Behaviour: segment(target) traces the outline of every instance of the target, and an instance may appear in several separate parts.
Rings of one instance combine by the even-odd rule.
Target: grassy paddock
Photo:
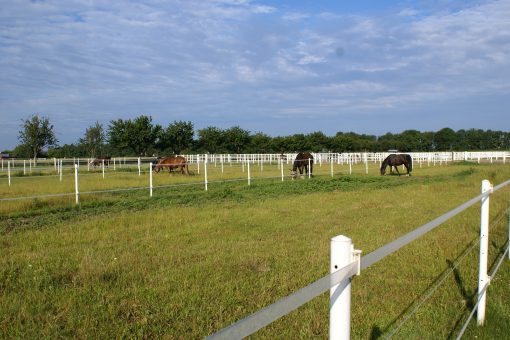
[[[317,176],[311,180],[280,181],[277,167],[251,168],[253,176],[262,173],[249,187],[244,181],[211,184],[207,193],[201,185],[160,188],[151,199],[144,190],[83,196],[79,207],[74,206],[74,197],[29,201],[1,202],[0,271],[0,338],[98,337],[102,338],[135,337],[201,338],[246,316],[327,274],[329,266],[329,239],[341,233],[352,238],[356,247],[366,254],[442,214],[479,193],[481,179],[487,179],[496,184],[510,178],[510,166],[466,164],[416,168],[412,177],[376,176],[378,164],[372,165],[367,176],[361,164],[350,176],[348,166],[335,166],[335,177],[329,177],[329,164],[315,169]],[[479,205],[476,205],[409,245],[366,270],[353,281],[352,334],[354,338],[377,338],[389,334],[479,235]],[[471,309],[477,285],[478,246],[423,306],[396,334],[396,338],[442,338],[456,336]],[[255,334],[253,338],[326,338],[328,334],[328,297],[326,293]],[[487,325],[479,329],[474,321],[468,331],[468,337],[505,338],[510,330],[509,264],[506,260],[490,287],[487,309]],[[504,188],[491,197],[491,220],[500,222],[491,226],[490,266],[506,244],[510,189]],[[210,166],[210,179],[241,178],[242,169],[225,165],[223,174],[219,166]],[[138,173],[115,179],[119,187],[136,186]],[[177,175],[157,174],[160,181],[193,181],[199,174],[187,178]],[[91,177],[90,187],[100,187],[102,176],[99,172]],[[43,190],[52,191],[56,184],[46,183]]]

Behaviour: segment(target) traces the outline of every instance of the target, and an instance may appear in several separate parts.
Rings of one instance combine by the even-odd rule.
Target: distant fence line
[[[208,163],[264,163],[275,164],[281,160],[289,164],[295,159],[297,153],[258,153],[254,154],[193,154],[183,155],[187,160],[189,164],[196,164],[205,163],[206,156],[208,159]],[[510,151],[464,151],[462,152],[411,152],[409,153],[415,162],[424,162],[437,163],[459,161],[474,161],[478,162],[485,161],[501,161],[506,164],[506,158],[510,158]],[[91,162],[94,158],[39,158],[36,163],[33,159],[24,159],[10,158],[12,159],[1,159],[1,172],[6,171],[8,160],[10,163],[12,170],[21,169],[25,171],[31,171],[35,168],[41,170],[52,168],[57,169],[60,160],[64,166],[75,166],[73,165],[92,167]],[[333,162],[340,164],[348,163],[355,164],[362,162],[382,162],[391,152],[378,152],[334,153],[329,152],[327,153],[312,153],[316,164],[328,163]],[[112,157],[109,162],[110,167],[119,167],[119,168],[138,165],[139,163],[146,164],[155,161],[156,157]]]

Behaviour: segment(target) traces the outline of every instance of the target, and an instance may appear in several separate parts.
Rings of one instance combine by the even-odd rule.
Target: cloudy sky
[[[133,118],[142,114],[152,116],[154,122],[165,126],[176,120],[192,121],[197,129],[212,126],[223,128],[238,126],[252,132],[263,132],[272,136],[319,131],[332,135],[341,130],[379,135],[411,129],[434,131],[447,126],[456,129],[478,128],[510,131],[510,1],[458,1],[436,0],[425,1],[347,0],[332,1],[220,0],[147,0],[143,1],[45,0],[0,0],[0,150],[17,146],[21,120],[35,113],[48,117],[53,124],[61,144],[76,142],[96,120],[107,126],[110,120]]]

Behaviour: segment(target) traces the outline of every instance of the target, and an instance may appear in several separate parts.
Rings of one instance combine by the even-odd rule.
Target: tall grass
[[[13,206],[2,211],[0,245],[0,294],[0,338],[96,337],[100,338],[135,337],[201,338],[234,322],[327,274],[329,265],[329,239],[341,233],[352,238],[356,247],[366,254],[480,193],[480,180],[487,178],[496,184],[510,178],[510,167],[501,165],[451,165],[416,169],[412,177],[364,175],[364,167],[349,177],[340,166],[332,179],[328,169],[311,180],[258,179],[249,186],[244,181],[211,184],[207,193],[202,186],[160,188],[151,199],[146,192],[126,192],[115,194],[89,195],[78,208],[59,200],[50,205]],[[353,280],[352,333],[354,338],[382,337],[390,333],[478,235],[479,209],[477,205],[365,271]],[[396,338],[442,338],[455,336],[472,306],[477,284],[477,247],[446,282],[397,333]],[[324,294],[255,334],[253,338],[326,338],[328,334],[328,295]],[[510,316],[508,282],[510,271],[506,261],[489,289],[487,327],[470,327],[468,336],[485,338],[505,337],[510,329],[508,322]],[[503,249],[508,236],[507,213],[510,190],[505,188],[491,197],[491,220],[503,217],[498,224],[491,226],[490,264]],[[176,174],[164,178],[190,180]],[[132,185],[132,177],[124,179]]]

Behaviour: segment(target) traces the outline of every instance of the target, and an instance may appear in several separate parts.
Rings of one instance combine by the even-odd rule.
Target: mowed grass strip
[[[510,167],[501,165],[452,165],[415,171],[413,178],[358,175],[295,181],[258,180],[249,187],[241,182],[211,186],[207,193],[202,189],[162,190],[151,199],[138,193],[111,195],[88,201],[78,208],[63,205],[31,207],[28,211],[13,210],[2,217],[0,287],[1,338],[66,337],[139,337],[202,338],[326,275],[329,267],[329,244],[331,237],[341,234],[351,237],[356,247],[366,254],[425,223],[478,194],[481,180],[486,178],[497,184],[510,177]],[[368,269],[353,280],[352,333],[354,338],[379,337],[389,333],[479,234],[479,205],[474,207]],[[456,335],[472,306],[477,284],[477,247],[446,282],[397,334],[397,338],[442,338]],[[326,293],[255,334],[253,338],[326,338],[328,334],[328,297]],[[469,329],[470,335],[493,337],[508,334],[509,309],[505,303],[510,297],[507,282],[509,267],[505,262],[489,290],[487,327]],[[507,217],[503,216],[500,223],[492,227],[490,254],[492,263],[505,244],[507,236]],[[495,220],[506,213],[510,190],[504,189],[491,197],[491,217]]]

